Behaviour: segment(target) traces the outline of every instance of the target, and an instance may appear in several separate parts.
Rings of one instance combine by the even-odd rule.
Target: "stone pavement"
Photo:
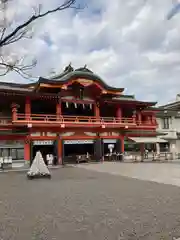
[[[49,239],[54,240],[145,240],[171,240],[180,236],[180,188],[175,186],[160,184],[144,181],[92,171],[74,167],[66,167],[52,170],[52,180],[27,180],[24,172],[11,172],[4,174],[0,174],[0,239],[5,240],[45,240]]]
[[[126,177],[135,178],[141,180],[151,181],[159,183],[169,184],[177,186],[180,186],[180,161],[173,161],[175,162],[160,163],[156,162],[154,163],[150,162],[144,163],[133,163],[107,162],[96,164],[83,164],[77,165],[77,167],[85,169],[90,170],[107,173],[115,175],[126,176]]]

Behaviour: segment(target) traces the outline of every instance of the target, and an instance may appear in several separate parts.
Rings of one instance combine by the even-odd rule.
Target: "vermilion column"
[[[137,115],[138,124],[141,125],[142,123],[142,117],[141,112],[138,112]]]
[[[24,160],[29,161],[30,161],[30,141],[29,140],[25,140],[24,147]]]
[[[156,121],[156,117],[154,112],[152,115],[152,124],[156,125],[154,124],[158,123]]]
[[[95,115],[96,119],[100,119],[100,112],[99,103],[96,103],[95,106]]]
[[[145,148],[145,144],[144,143],[140,143],[140,149],[141,157],[141,161],[144,161],[144,156]]]
[[[116,117],[119,119],[117,120],[121,122],[122,114],[122,110],[119,105],[116,111]]]
[[[61,165],[62,163],[62,146],[63,148],[62,143],[62,141],[59,137],[57,145],[58,159],[58,164]]]
[[[59,120],[62,113],[61,106],[61,102],[59,99],[56,105],[56,119]]]
[[[18,105],[16,103],[12,103],[11,107],[12,109],[12,121],[17,121],[17,109]]]
[[[121,152],[124,153],[124,136],[121,136]]]
[[[25,108],[25,118],[26,120],[30,120],[31,114],[31,101],[29,97],[26,97]]]

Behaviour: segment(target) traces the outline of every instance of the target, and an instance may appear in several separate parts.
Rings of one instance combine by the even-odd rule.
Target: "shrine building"
[[[1,104],[0,119],[0,157],[12,156],[12,162],[28,161],[32,161],[37,151],[41,151],[42,155],[49,154],[53,154],[56,158],[58,164],[72,162],[72,156],[78,154],[84,154],[89,153],[95,161],[100,161],[109,150],[109,144],[113,145],[113,151],[124,153],[125,149],[125,142],[129,140],[140,144],[142,149],[145,143],[157,143],[157,129],[156,115],[155,102],[137,101],[133,95],[123,95],[124,88],[116,88],[108,85],[97,75],[85,67],[77,69],[73,69],[69,64],[61,74],[50,78],[46,78],[40,77],[38,81],[30,84],[0,83],[0,100]]]

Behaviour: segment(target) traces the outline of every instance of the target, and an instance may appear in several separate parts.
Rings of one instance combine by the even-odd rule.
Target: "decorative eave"
[[[178,107],[180,107],[180,101],[175,101],[177,102],[168,103],[170,104],[163,105],[159,107],[161,109],[174,110]]]
[[[27,84],[10,83],[7,82],[0,82],[0,91],[10,91],[25,92],[32,92],[36,84],[36,81],[35,83]]]
[[[156,116],[160,118],[163,117],[174,117],[179,118],[180,116],[180,111],[176,110],[168,109],[158,108],[158,113],[157,111]]]
[[[154,109],[156,108],[149,108],[156,105],[158,103],[156,102],[148,102],[136,100],[133,95],[121,95],[120,97],[111,99],[109,100],[105,100],[105,102],[115,102],[120,104],[123,103],[132,104],[137,106],[141,108],[147,108],[148,106],[148,110],[151,111],[155,111]]]
[[[124,88],[118,88],[112,87],[108,85],[104,82],[98,76],[86,73],[78,72],[74,72],[66,75],[62,78],[57,80],[44,78],[42,77],[39,78],[39,82],[40,84],[45,83],[43,84],[60,85],[62,87],[67,84],[70,82],[68,81],[74,80],[78,78],[83,78],[89,80],[93,80],[94,82],[98,82],[104,89],[108,91],[119,92],[123,92],[124,90]]]
[[[38,84],[42,85],[43,84],[49,84],[61,87],[63,88],[65,86],[69,85],[71,82],[72,81],[77,79],[88,80],[92,81],[92,83],[99,84],[99,85],[104,91],[105,95],[106,94],[105,90],[109,91],[106,93],[115,94],[122,93],[124,90],[124,88],[118,88],[110,86],[103,81],[102,78],[97,75],[90,70],[86,68],[86,65],[82,68],[75,69],[75,71],[70,65],[66,67],[64,72],[60,74],[53,77],[47,77],[49,78],[41,77],[39,79]]]

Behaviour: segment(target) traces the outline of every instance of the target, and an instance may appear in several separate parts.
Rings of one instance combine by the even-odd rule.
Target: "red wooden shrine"
[[[134,96],[123,94],[124,89],[112,87],[106,84],[101,78],[85,67],[74,70],[69,64],[61,74],[50,78],[44,78],[40,77],[38,81],[34,83],[28,84],[0,83],[1,106],[0,119],[0,126],[1,130],[0,139],[2,141],[8,140],[24,142],[24,159],[29,161],[32,157],[32,146],[40,144],[56,144],[56,153],[59,165],[62,161],[64,152],[63,145],[74,141],[74,145],[79,143],[75,141],[97,141],[97,140],[109,142],[118,141],[119,147],[119,151],[124,152],[124,138],[131,137],[143,137],[156,136],[156,131],[157,125],[155,115],[156,110],[152,107],[157,103],[153,102],[145,102],[136,100]]]

